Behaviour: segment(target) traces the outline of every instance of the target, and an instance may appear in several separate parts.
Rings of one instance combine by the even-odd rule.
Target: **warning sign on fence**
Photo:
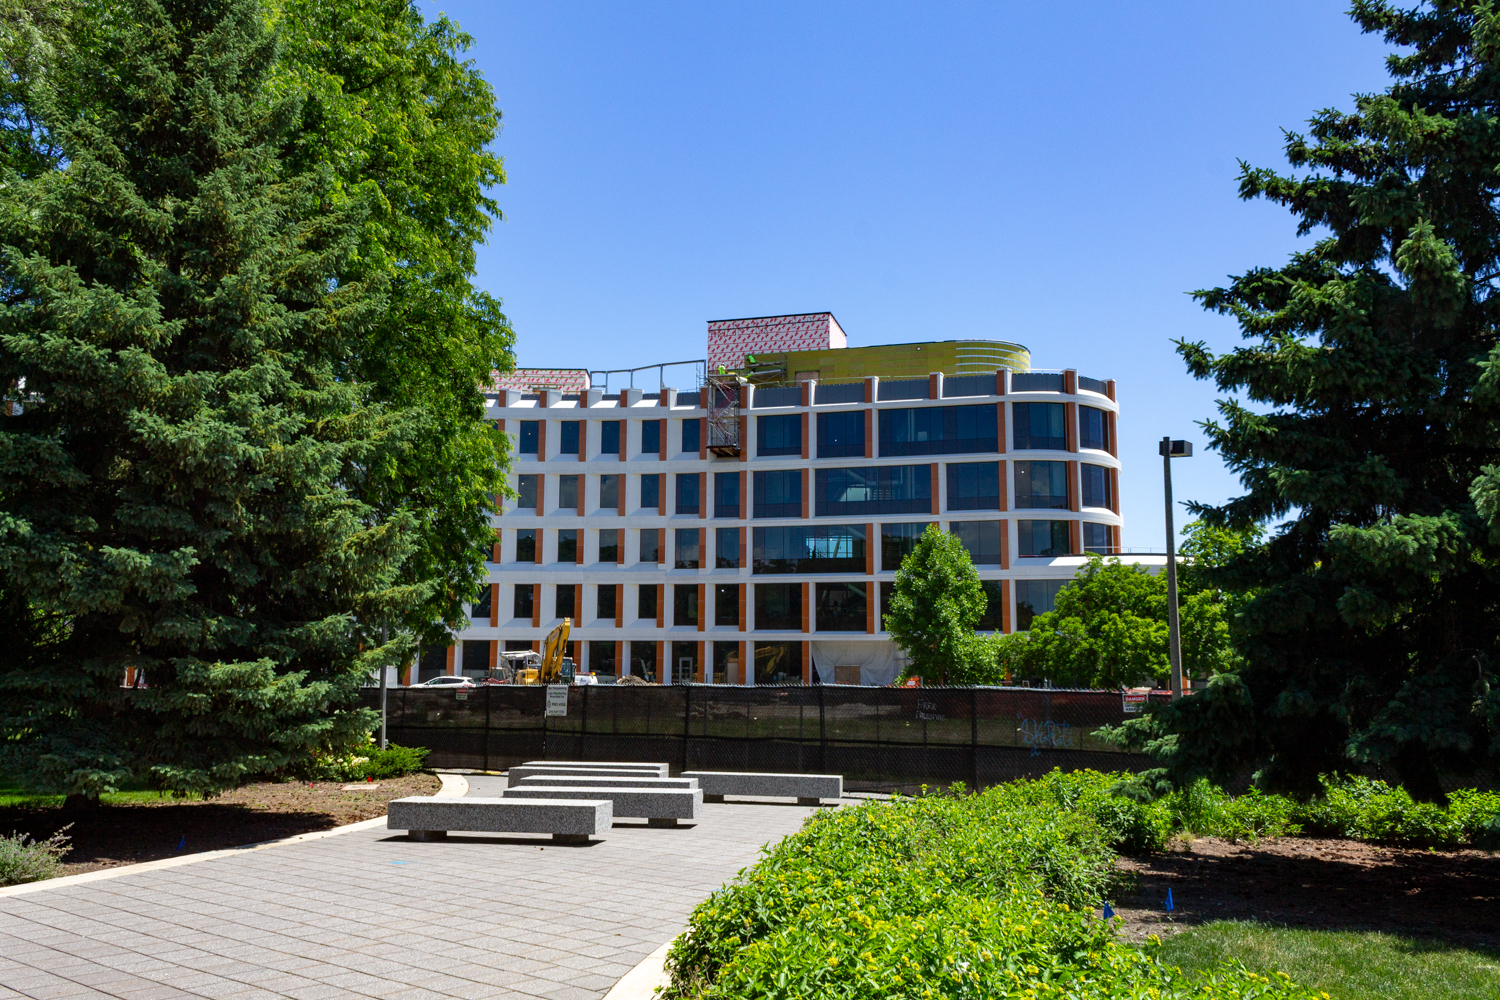
[[[1127,714],[1139,714],[1149,701],[1149,689],[1143,688],[1142,689],[1126,690],[1122,691],[1123,711]]]
[[[545,715],[551,717],[566,717],[568,701],[568,686],[559,684],[547,685],[545,711]]]

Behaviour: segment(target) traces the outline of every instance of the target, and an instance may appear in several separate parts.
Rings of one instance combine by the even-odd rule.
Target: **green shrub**
[[[1055,772],[1037,781],[1012,782],[977,795],[948,795],[879,802],[818,814],[799,832],[764,852],[762,860],[698,907],[667,958],[672,982],[665,996],[679,1000],[728,1000],[732,998],[970,998],[987,997],[1112,998],[1301,998],[1311,996],[1280,978],[1270,980],[1231,966],[1211,976],[1189,977],[1159,961],[1155,953],[1118,944],[1112,926],[1091,915],[1113,879],[1113,844],[1125,839],[1150,843],[1164,835],[1167,814],[1160,806],[1111,795],[1116,776]]]
[[[0,838],[0,886],[8,886],[51,878],[59,874],[62,867],[61,857],[71,849],[67,843],[70,838],[64,832],[73,824],[69,824],[44,841],[34,841],[27,835],[13,832],[9,837]]]
[[[1469,790],[1454,792],[1446,809],[1430,803],[1416,803],[1404,788],[1388,786],[1385,782],[1358,776],[1321,776],[1323,794],[1298,807],[1300,821],[1313,832],[1368,841],[1415,846],[1459,846],[1487,836],[1488,825],[1500,816],[1500,795]]]
[[[1220,837],[1235,842],[1245,841],[1254,844],[1262,838],[1294,835],[1302,831],[1296,820],[1298,806],[1294,801],[1279,795],[1268,795],[1253,787],[1240,796],[1231,796],[1205,779],[1200,779],[1188,787],[1173,793],[1164,800],[1175,830],[1201,836]]]
[[[423,769],[425,762],[430,750],[424,747],[407,747],[389,743],[384,751],[376,749],[369,752],[369,759],[360,766],[360,776],[376,779],[399,777],[419,772]]]

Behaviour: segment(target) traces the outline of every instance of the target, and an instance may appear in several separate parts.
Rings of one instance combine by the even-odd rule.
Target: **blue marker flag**
[[[1171,912],[1174,910],[1174,905],[1172,892],[1170,886],[1167,890],[1165,905],[1165,912]]]
[[[1113,918],[1115,914],[1109,903],[1105,902],[1103,905],[1103,919],[1107,920]]]
[[[178,845],[177,850],[180,851],[184,849],[185,843],[185,835],[182,835]]]

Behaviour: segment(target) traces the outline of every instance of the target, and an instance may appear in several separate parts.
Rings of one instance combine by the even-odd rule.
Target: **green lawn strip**
[[[29,808],[44,809],[61,807],[65,796],[39,794],[30,792],[10,779],[0,776],[0,808]],[[105,794],[101,798],[102,803],[108,805],[123,805],[161,800],[166,794],[155,790],[143,790],[137,789]]]
[[[1376,932],[1330,931],[1278,927],[1227,920],[1195,927],[1167,938],[1159,952],[1162,960],[1188,971],[1216,969],[1229,959],[1239,960],[1249,968],[1269,976],[1279,969],[1303,986],[1326,993],[1334,1000],[1491,1000],[1500,995],[1500,952],[1451,946],[1441,942]]]

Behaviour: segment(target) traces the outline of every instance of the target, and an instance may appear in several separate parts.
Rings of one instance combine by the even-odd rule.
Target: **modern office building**
[[[448,648],[424,649],[416,681],[444,672],[482,675],[504,649],[532,649],[564,617],[572,619],[571,653],[579,669],[606,676],[630,673],[655,682],[889,684],[901,670],[900,653],[882,630],[882,614],[900,561],[929,523],[958,534],[973,558],[990,599],[984,629],[1024,630],[1092,552],[1117,552],[1121,536],[1115,383],[1066,372],[1032,372],[1025,347],[973,339],[852,348],[831,314],[824,313],[710,322],[704,379],[692,391],[611,389],[584,370],[522,371],[496,379],[490,415],[514,442],[513,481],[518,495],[495,520],[489,591],[471,606],[472,625]]]

